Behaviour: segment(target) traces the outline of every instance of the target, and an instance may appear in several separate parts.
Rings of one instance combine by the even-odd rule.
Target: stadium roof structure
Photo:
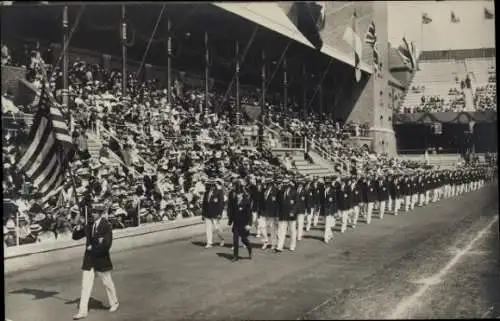
[[[315,48],[301,33],[288,17],[283,3],[265,2],[239,2],[235,3],[225,2],[212,3],[216,6],[233,13],[292,39],[309,47]],[[352,66],[354,65],[354,53],[349,55],[334,46],[324,43],[321,49],[322,53],[339,60]],[[371,74],[374,68],[370,66],[366,62],[361,61],[360,66],[361,69]]]

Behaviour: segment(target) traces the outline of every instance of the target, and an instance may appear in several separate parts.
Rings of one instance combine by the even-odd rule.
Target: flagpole
[[[40,63],[40,68],[43,76],[42,89],[40,96],[40,101],[42,101],[43,97],[44,91],[48,90],[47,94],[51,100],[55,101],[48,87],[49,82],[48,81],[47,73],[44,65]],[[63,164],[66,168],[72,180],[72,184],[74,191],[74,197],[79,209],[79,217],[76,218],[78,218],[83,215],[80,207],[80,203],[78,197],[76,189],[76,185],[72,171],[69,165],[69,163],[67,159],[62,159]],[[64,154],[62,148],[59,145],[59,149],[60,157]],[[63,44],[66,45],[63,47],[67,47],[67,44]],[[87,219],[86,222],[87,224]]]

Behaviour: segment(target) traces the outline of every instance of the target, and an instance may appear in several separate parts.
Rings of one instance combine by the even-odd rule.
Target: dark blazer
[[[362,181],[358,181],[355,186],[353,193],[352,200],[353,206],[356,206],[360,204],[365,202],[363,192],[363,185],[364,185]]]
[[[337,192],[337,196],[338,208],[340,211],[344,211],[349,210],[350,206],[350,190],[349,192],[350,187],[346,185],[342,186]]]
[[[317,190],[312,183],[308,183],[305,187],[306,197],[306,208],[310,209],[313,208],[315,209],[320,207],[320,203],[318,199],[318,192]]]
[[[307,191],[305,186],[298,186],[296,192],[296,200],[294,210],[296,214],[305,214],[306,208],[307,199],[307,195],[308,191]]]
[[[260,191],[258,186],[256,185],[250,185],[249,190],[250,195],[251,199],[251,211],[259,213],[261,205],[260,206],[261,198],[261,191]]]
[[[273,185],[271,185],[271,190],[268,194],[268,188],[263,189],[262,196],[261,211],[260,215],[266,217],[278,217],[279,205],[278,200],[279,194],[279,190]]]
[[[206,191],[203,198],[202,213],[202,217],[214,219],[212,218],[221,218],[224,207],[224,197],[222,189],[220,189],[213,187],[209,187]],[[212,190],[212,194],[209,199],[210,188]]]
[[[280,221],[291,221],[296,220],[296,214],[294,210],[295,208],[296,196],[296,192],[295,187],[290,187],[286,186],[279,192],[279,214],[278,216]],[[285,194],[288,189],[288,195]]]
[[[380,181],[379,179],[375,184],[377,191],[377,200],[380,201],[384,201],[388,200],[389,196],[389,191],[388,186],[386,180]]]
[[[337,195],[336,188],[330,185],[324,187],[324,189],[322,193],[322,206],[320,215],[323,216],[334,215],[337,211],[338,210]]]
[[[249,236],[250,232],[245,230],[246,225],[252,226],[251,199],[248,193],[243,192],[241,200],[239,200],[235,191],[231,191],[229,195],[228,202],[228,224],[232,226],[232,232],[237,234],[241,236]]]
[[[104,272],[112,270],[113,267],[110,256],[110,249],[112,245],[112,228],[110,223],[105,218],[101,218],[95,233],[92,233],[93,225],[89,223],[80,229],[75,229],[72,234],[73,240],[79,240],[86,236],[86,247],[83,260],[82,270],[91,270],[91,268],[98,272]],[[91,251],[87,249],[89,245],[92,245]]]
[[[377,194],[375,182],[371,180],[369,182],[368,179],[364,185],[364,198],[367,203],[372,203],[376,201],[377,199]]]

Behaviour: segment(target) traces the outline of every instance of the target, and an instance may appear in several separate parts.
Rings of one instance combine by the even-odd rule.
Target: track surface
[[[120,252],[111,252],[115,270],[113,275],[121,305],[117,312],[109,313],[102,305],[107,305],[105,292],[98,277],[95,282],[88,320],[152,321],[157,320],[288,319],[449,318],[498,318],[500,314],[500,298],[498,200],[498,186],[489,185],[478,191],[441,201],[398,216],[386,215],[383,220],[374,219],[370,225],[362,224],[344,234],[336,233],[333,242],[327,245],[322,242],[322,230],[316,229],[298,244],[297,251],[293,253],[286,250],[280,254],[255,249],[254,260],[244,259],[235,264],[230,261],[230,244],[225,248],[216,247],[207,250],[203,248],[204,235],[197,235],[191,239],[174,241]],[[77,309],[81,280],[80,259],[5,276],[5,316],[12,321],[49,321],[70,320]],[[251,240],[256,248],[260,248],[260,240],[252,236]],[[246,250],[241,248],[240,255],[246,255]],[[226,239],[231,240],[229,233],[225,233]]]

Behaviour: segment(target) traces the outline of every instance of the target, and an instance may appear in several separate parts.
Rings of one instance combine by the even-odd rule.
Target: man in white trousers
[[[324,238],[324,242],[327,243],[333,238],[333,229],[336,224],[335,215],[337,215],[338,208],[337,197],[336,182],[329,178],[325,178],[325,182],[323,187],[320,186],[321,196],[321,203],[322,205],[320,213],[324,217],[325,221]]]
[[[208,180],[206,186],[202,206],[202,218],[205,222],[206,232],[206,244],[205,248],[211,248],[213,245],[213,231],[214,229],[220,241],[220,246],[224,247],[224,239],[220,227],[220,219],[221,219],[225,204],[224,199],[224,193],[222,187],[222,181],[218,179],[216,180]]]
[[[366,223],[369,224],[371,223],[372,216],[374,205],[375,200],[376,202],[377,196],[375,183],[373,180],[373,175],[370,173],[368,177],[366,178],[363,189],[363,197],[366,203]]]
[[[270,245],[272,250],[275,250],[277,246],[278,236],[278,218],[279,206],[278,202],[279,192],[279,187],[275,185],[272,178],[268,178],[264,181],[263,188],[263,192],[260,211],[259,224],[261,228],[261,235],[263,242],[262,249],[267,249]],[[270,243],[269,240],[268,229],[270,233],[271,241]]]
[[[91,209],[93,221],[84,225],[78,224],[73,231],[72,239],[77,240],[86,237],[86,247],[83,260],[82,268],[83,272],[82,279],[82,287],[78,313],[72,317],[74,320],[85,319],[88,314],[88,303],[91,295],[95,273],[100,277],[106,291],[110,307],[109,312],[115,312],[119,307],[119,302],[117,297],[116,290],[111,275],[111,271],[113,267],[110,257],[110,250],[113,238],[111,225],[104,216],[106,208],[101,204],[97,204]]]
[[[262,228],[259,224],[261,221],[257,218],[259,218],[260,206],[262,191],[262,184],[256,180],[256,179],[253,175],[249,175],[248,191],[250,195],[251,199],[251,203],[252,221],[256,229],[256,237],[260,239],[261,235]]]
[[[321,203],[320,199],[321,197],[319,188],[320,184],[324,183],[322,179],[315,177],[312,182],[309,183],[307,188],[308,192],[308,213],[306,213],[306,231],[309,232],[311,228],[312,222],[314,227],[316,227],[318,223],[321,210]]]
[[[276,250],[277,254],[278,253],[283,251],[285,241],[288,229],[290,232],[290,245],[289,250],[294,252],[296,248],[297,234],[297,227],[296,223],[297,219],[295,211],[296,197],[296,190],[292,181],[284,178],[282,188],[279,195],[279,219],[278,242]]]
[[[306,189],[305,183],[302,179],[297,181],[296,197],[295,208],[294,208],[297,218],[297,241],[300,241],[302,238],[304,229],[305,213],[307,209],[307,198],[308,192]]]

